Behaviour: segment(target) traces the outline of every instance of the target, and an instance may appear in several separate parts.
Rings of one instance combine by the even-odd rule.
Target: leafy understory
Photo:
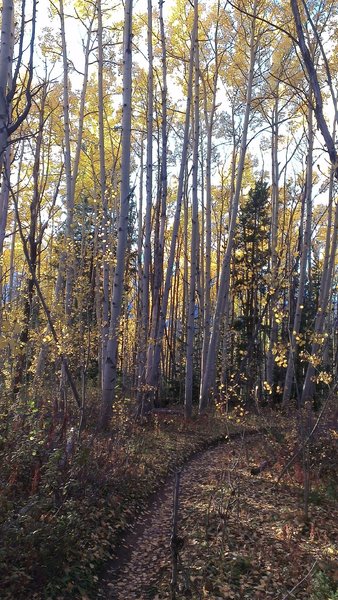
[[[227,435],[229,428],[223,420],[212,418],[186,424],[180,416],[155,417],[143,425],[127,419],[118,405],[115,414],[116,431],[114,436],[99,436],[89,429],[83,433],[81,440],[69,437],[67,445],[62,434],[62,426],[46,436],[45,428],[40,430],[37,423],[32,420],[21,421],[19,429],[13,428],[2,438],[1,453],[2,468],[1,473],[0,514],[1,537],[0,558],[0,582],[1,598],[80,598],[87,593],[93,599],[100,579],[100,571],[113,555],[122,529],[144,505],[146,498],[161,485],[169,472],[195,452]]]

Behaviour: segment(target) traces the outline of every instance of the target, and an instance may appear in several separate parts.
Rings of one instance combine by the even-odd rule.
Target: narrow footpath
[[[171,553],[170,546],[172,524],[174,477],[172,477],[160,490],[147,510],[135,523],[132,530],[126,535],[121,549],[110,571],[111,578],[107,588],[110,589],[109,600],[144,600],[156,597],[158,582],[167,576],[170,580]],[[206,450],[192,458],[183,468],[181,474],[179,501],[179,530],[191,500],[198,498],[199,489],[204,486],[206,481],[217,479],[222,473],[225,455],[229,453],[229,443],[225,442],[217,446]]]
[[[275,472],[271,474],[270,466],[257,474],[253,468],[267,458],[267,449],[262,436],[258,433],[244,438],[232,439],[195,456],[182,468],[179,507],[178,534],[182,539],[178,584],[177,600],[186,598],[216,600],[226,599],[245,600],[282,600],[286,598],[309,599],[311,579],[319,565],[331,563],[327,560],[338,538],[338,510],[331,504],[311,506],[311,522],[307,527],[302,520],[302,486],[290,479],[275,487]],[[104,587],[97,597],[107,600],[164,600],[170,598],[171,560],[170,544],[172,524],[174,477],[172,477],[149,504],[148,509],[135,523],[127,534],[107,575]]]

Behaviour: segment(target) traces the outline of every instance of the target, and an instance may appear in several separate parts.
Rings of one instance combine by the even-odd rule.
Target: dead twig
[[[316,559],[310,569],[304,577],[289,591],[287,593],[282,599],[283,600],[287,600],[289,597],[294,595],[293,592],[309,577],[314,570],[318,562],[318,559]],[[274,599],[277,600],[277,597]]]

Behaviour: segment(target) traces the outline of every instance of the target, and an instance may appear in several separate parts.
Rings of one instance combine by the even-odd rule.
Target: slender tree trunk
[[[13,0],[3,0],[0,45],[0,177],[2,177],[2,182],[0,196],[0,257],[2,256],[7,222],[9,192],[10,164],[11,152],[8,145],[9,141],[8,127],[11,119],[11,106],[7,99],[8,88],[11,84],[12,74],[13,48],[13,25],[14,9]]]
[[[142,330],[142,279],[143,275],[142,260],[143,234],[143,198],[144,176],[144,138],[142,132],[141,136],[140,153],[140,167],[139,190],[138,215],[138,231],[137,254],[137,298],[136,321],[136,330],[135,334],[136,342],[135,352],[136,360],[134,375],[137,394],[141,384],[140,375],[140,371],[138,366],[139,362],[139,354],[141,350]]]
[[[323,111],[323,100],[316,70],[309,49],[306,44],[302,23],[297,0],[290,0],[291,7],[296,27],[298,38],[298,43],[305,68],[308,74],[315,101],[314,106],[314,113],[318,127],[324,139],[331,163],[334,169],[335,178],[338,180],[338,157],[334,139],[329,130]]]
[[[131,190],[130,185],[131,124],[132,70],[132,0],[126,0],[125,4],[124,19],[123,54],[123,94],[122,133],[121,177],[120,198],[120,208],[115,270],[114,276],[111,305],[111,312],[108,344],[103,376],[102,404],[100,418],[100,428],[105,429],[109,426],[114,398],[116,393],[117,365],[117,355],[119,332],[119,324],[121,312],[125,269],[125,259],[128,235],[128,220]]]
[[[28,365],[27,356],[27,350],[32,322],[33,297],[35,284],[34,282],[37,278],[37,265],[39,250],[42,241],[38,231],[39,212],[41,200],[40,177],[40,173],[43,169],[41,163],[43,136],[43,126],[45,115],[45,109],[47,94],[47,86],[45,85],[42,92],[41,104],[39,112],[39,126],[34,156],[33,173],[33,187],[31,201],[29,206],[30,212],[29,230],[27,241],[27,246],[29,266],[29,274],[27,279],[26,290],[24,297],[23,317],[22,328],[19,339],[20,341],[20,352],[15,369],[13,381],[13,393],[17,395],[23,382],[23,377]]]
[[[72,197],[75,202],[76,186],[78,176],[82,145],[84,125],[86,96],[88,84],[89,62],[93,42],[92,39],[92,31],[95,15],[95,11],[89,25],[87,33],[87,37],[84,55],[84,69],[83,80],[80,98],[80,104],[78,122],[78,130],[74,157],[72,179]]]
[[[193,368],[195,328],[195,305],[198,251],[198,171],[199,123],[199,56],[198,33],[198,0],[194,0],[194,36],[193,40],[194,48],[194,124],[193,151],[193,168],[192,201],[191,238],[190,271],[189,299],[187,319],[186,365],[185,386],[185,417],[189,419],[192,415]]]
[[[287,369],[285,377],[282,405],[285,407],[289,404],[290,400],[293,380],[295,376],[295,366],[297,347],[297,340],[300,330],[305,293],[305,289],[308,261],[308,255],[311,242],[312,208],[312,189],[313,155],[313,109],[309,105],[308,116],[308,147],[307,162],[306,185],[304,197],[306,218],[305,219],[305,228],[302,240],[301,256],[299,274],[299,282],[297,300],[295,314],[292,329],[290,332],[290,345],[289,349]]]
[[[192,92],[193,70],[193,45],[192,43],[190,54],[187,99],[183,143],[180,170],[178,180],[176,207],[173,224],[173,228],[170,246],[163,294],[160,312],[159,321],[158,334],[155,339],[151,339],[148,347],[147,362],[147,372],[146,381],[151,390],[155,390],[158,386],[161,349],[165,328],[169,296],[172,281],[172,277],[176,246],[179,229],[182,203],[184,191],[184,184],[189,141],[190,116]]]
[[[236,188],[232,204],[228,236],[226,249],[223,261],[221,275],[211,333],[203,379],[201,378],[199,412],[205,411],[207,407],[211,390],[215,384],[216,368],[219,346],[220,333],[222,326],[222,320],[229,293],[230,269],[231,259],[235,233],[240,194],[246,153],[247,149],[247,137],[249,125],[249,118],[250,114],[256,52],[255,33],[255,18],[251,26],[250,49],[250,61],[246,99],[246,104],[243,127],[239,161],[237,173]],[[254,11],[256,13],[256,4]]]
[[[213,75],[212,103],[209,115],[208,114],[208,90],[204,84],[204,116],[207,133],[206,174],[206,196],[205,219],[205,260],[204,283],[203,289],[204,293],[203,312],[203,337],[201,367],[201,377],[203,379],[204,369],[206,362],[210,336],[211,308],[211,221],[212,199],[212,179],[211,175],[212,153],[212,142],[213,128],[216,110],[216,98],[218,82],[219,61],[218,52],[218,26],[219,22],[217,18],[215,29],[214,41],[215,51],[215,72]],[[220,11],[220,2],[218,2],[218,16]]]
[[[8,143],[8,126],[10,122],[10,111],[7,96],[9,80],[12,71],[13,51],[13,28],[14,6],[13,0],[3,0],[2,7],[1,33],[0,44],[0,166],[2,167],[4,154],[6,151]],[[0,250],[3,248],[0,245]]]
[[[146,363],[146,381],[148,385],[151,378],[150,374],[153,367],[154,355],[154,341],[158,339],[160,322],[161,298],[161,293],[163,282],[163,257],[166,215],[167,193],[167,145],[168,141],[167,108],[167,63],[166,40],[164,27],[163,10],[164,0],[160,0],[159,5],[160,10],[159,15],[161,42],[162,81],[161,98],[161,107],[162,111],[161,128],[162,141],[160,179],[160,199],[159,232],[155,239],[154,254],[154,278],[151,319],[150,341],[148,343],[148,347]],[[154,398],[154,394],[150,394],[151,398]]]
[[[323,136],[332,166],[335,179],[338,180],[338,156],[335,144],[335,136],[330,133],[324,114],[323,107],[323,100],[316,70],[309,49],[306,44],[301,17],[297,0],[290,0],[291,7],[298,37],[298,43],[304,66],[307,72],[313,92],[314,98],[314,112],[318,128]],[[323,274],[321,285],[321,294],[315,323],[314,332],[315,336],[321,333],[323,329],[330,293],[334,265],[337,240],[337,233],[338,217],[336,208],[336,213],[328,272]],[[310,360],[307,370],[303,388],[301,400],[302,404],[312,400],[315,388],[314,383],[314,366]],[[311,352],[314,356],[319,350],[319,345],[315,343],[312,348]]]
[[[324,333],[325,323],[328,317],[328,310],[330,299],[332,292],[332,284],[337,248],[338,224],[338,205],[335,206],[335,216],[332,230],[330,219],[329,220],[326,240],[326,244],[318,305],[313,331],[315,340],[311,348],[311,356],[314,360],[319,359],[321,354],[327,343],[327,337]],[[309,361],[303,387],[301,400],[302,406],[306,402],[312,400],[315,389],[315,374],[316,370],[313,361]],[[332,172],[329,195],[329,204],[332,208],[333,198],[333,172]],[[319,341],[322,336],[322,342]]]
[[[100,180],[100,195],[102,215],[101,224],[103,264],[102,267],[102,278],[103,282],[102,287],[103,291],[102,306],[102,328],[101,332],[102,350],[102,364],[105,365],[107,341],[108,343],[109,323],[109,263],[107,255],[108,251],[108,204],[106,194],[106,179],[105,156],[104,127],[104,97],[103,74],[103,36],[102,7],[101,0],[98,0],[97,4],[98,26],[98,89],[99,145],[100,169],[99,182]]]
[[[271,152],[271,161],[272,165],[271,174],[272,183],[271,188],[272,217],[271,222],[271,273],[272,287],[277,285],[278,267],[278,257],[277,253],[278,233],[279,205],[279,171],[278,154],[279,132],[279,103],[278,86],[277,84],[275,103],[273,110],[272,121]],[[267,359],[267,381],[270,390],[273,390],[274,384],[274,349],[278,336],[278,325],[275,318],[274,307],[274,302],[272,301],[269,308],[270,324],[269,345]]]
[[[66,266],[65,312],[67,317],[67,321],[70,323],[72,307],[72,291],[74,276],[73,253],[73,220],[74,206],[73,185],[71,159],[71,143],[70,120],[69,89],[69,74],[65,25],[65,21],[63,0],[59,0],[59,11],[61,30],[62,56],[63,62],[63,111],[64,149],[64,156],[66,183],[66,192],[67,196],[66,205],[67,209],[66,222],[66,249],[64,259]]]
[[[143,403],[147,395],[144,385],[146,380],[146,358],[148,335],[150,308],[150,300],[149,296],[150,286],[151,254],[152,199],[153,189],[153,122],[154,118],[153,111],[154,92],[153,87],[153,49],[152,38],[153,34],[152,13],[152,0],[148,0],[148,23],[147,32],[148,54],[148,73],[147,92],[148,96],[147,109],[147,144],[146,167],[146,202],[145,225],[144,254],[142,286],[142,305],[140,349],[138,359],[139,363],[138,367],[139,373],[138,381],[139,385],[139,402]],[[143,412],[143,406],[141,406],[141,412]]]

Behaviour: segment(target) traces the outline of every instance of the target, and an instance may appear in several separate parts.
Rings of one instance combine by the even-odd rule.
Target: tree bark
[[[163,257],[166,216],[167,194],[167,156],[168,134],[167,111],[167,55],[163,13],[163,8],[164,0],[160,0],[159,5],[159,16],[161,43],[162,78],[161,101],[161,108],[162,112],[161,125],[162,146],[161,153],[160,184],[159,229],[158,234],[155,238],[154,249],[154,265],[152,307],[151,318],[151,324],[146,363],[146,382],[149,386],[151,379],[149,376],[153,365],[154,357],[154,342],[158,339],[160,323],[161,296],[163,281]],[[151,404],[154,399],[154,394],[150,393],[150,398],[147,390],[147,397]],[[147,410],[149,406],[144,407]]]
[[[306,70],[308,74],[315,101],[314,111],[318,127],[323,137],[329,156],[332,165],[334,170],[335,177],[338,181],[338,157],[333,138],[329,130],[323,111],[323,99],[317,74],[312,57],[306,43],[300,14],[297,0],[290,0],[292,10],[298,37],[298,43]]]
[[[103,264],[102,265],[102,277],[103,281],[102,288],[103,292],[102,303],[102,322],[101,335],[102,351],[101,355],[102,365],[105,365],[109,328],[109,264],[107,255],[108,249],[108,235],[109,231],[108,222],[108,204],[106,196],[106,178],[105,155],[104,126],[104,100],[103,77],[103,36],[102,7],[101,0],[98,0],[97,5],[98,35],[98,93],[99,141],[100,175],[99,173],[100,191],[100,201],[102,213],[101,224]]]
[[[64,141],[65,145],[64,152],[64,156],[66,183],[66,206],[67,210],[66,219],[66,247],[64,258],[66,267],[65,313],[69,324],[70,323],[72,307],[72,291],[74,276],[73,253],[72,247],[73,243],[73,223],[74,207],[73,184],[71,160],[71,142],[70,121],[69,90],[69,74],[67,50],[63,0],[59,0],[59,13],[61,29],[62,58],[63,62],[63,119]]]
[[[212,139],[214,122],[216,110],[216,100],[219,70],[218,43],[218,19],[215,25],[214,45],[215,47],[215,71],[212,78],[212,102],[209,114],[207,104],[208,92],[206,82],[204,85],[204,117],[207,133],[206,168],[205,166],[206,176],[206,195],[205,218],[205,259],[204,282],[203,321],[203,338],[201,364],[201,378],[203,378],[204,369],[206,362],[210,336],[211,310],[211,224],[212,199],[212,179],[211,175],[212,153]],[[220,3],[219,1],[217,7],[219,16],[220,10]]]
[[[11,120],[11,106],[7,98],[8,89],[11,83],[12,75],[13,49],[13,26],[14,28],[13,17],[14,9],[13,0],[3,0],[0,45],[0,176],[3,176],[0,197],[0,256],[2,256],[7,222],[9,191],[10,163],[10,155],[8,127]]]
[[[152,214],[153,172],[153,127],[154,111],[153,106],[154,102],[153,75],[153,49],[152,38],[153,34],[152,13],[152,1],[148,0],[148,19],[147,34],[148,56],[147,105],[147,143],[146,166],[146,201],[145,224],[144,255],[142,283],[142,306],[140,338],[140,345],[138,359],[138,394],[141,413],[143,413],[143,404],[147,396],[147,390],[144,389],[146,378],[145,372],[150,310],[150,285],[151,263],[151,236]]]
[[[278,92],[279,86],[277,86],[275,102],[272,115],[271,158],[272,165],[271,172],[272,185],[271,186],[272,191],[271,196],[272,207],[271,230],[271,283],[273,288],[277,286],[278,268],[278,257],[277,253],[278,233],[279,209],[279,170],[278,155],[279,133],[279,99]],[[278,336],[278,325],[275,318],[274,309],[274,302],[271,300],[269,309],[270,323],[269,345],[267,357],[266,374],[266,378],[270,391],[274,390],[274,349]]]
[[[158,334],[155,339],[151,339],[148,347],[147,362],[147,370],[146,381],[149,388],[154,391],[158,387],[161,350],[164,333],[167,314],[169,295],[175,258],[175,252],[179,229],[182,203],[184,191],[184,184],[189,141],[190,115],[191,107],[193,72],[193,45],[192,43],[190,53],[188,83],[187,99],[185,113],[184,135],[178,184],[175,215],[174,214],[173,228],[170,246],[162,301],[160,310]]]
[[[245,159],[247,148],[247,139],[249,124],[249,118],[251,110],[251,103],[254,73],[254,68],[256,53],[255,28],[255,18],[251,26],[250,45],[250,59],[248,81],[246,95],[246,103],[242,136],[239,161],[237,172],[236,187],[231,209],[229,229],[226,249],[223,261],[219,287],[217,297],[216,305],[213,317],[213,324],[211,333],[203,379],[201,379],[199,409],[200,413],[204,412],[208,405],[210,393],[215,383],[216,369],[219,346],[220,334],[222,326],[222,319],[229,293],[230,272],[230,268],[236,225],[239,202]]]
[[[102,405],[99,424],[101,429],[108,429],[112,413],[113,404],[116,392],[117,374],[117,355],[119,332],[119,323],[121,312],[125,270],[125,261],[128,233],[128,220],[131,190],[130,185],[131,126],[132,68],[132,0],[126,0],[124,14],[123,57],[123,94],[122,133],[121,175],[120,198],[120,208],[115,269],[112,294],[110,324],[106,358],[103,375]]]
[[[284,384],[282,405],[285,407],[289,404],[290,400],[293,380],[295,376],[295,365],[297,349],[297,340],[300,330],[305,293],[305,289],[309,251],[311,240],[312,210],[312,189],[313,157],[313,111],[311,106],[309,106],[308,115],[308,147],[307,162],[306,185],[304,197],[306,218],[305,219],[305,229],[302,238],[301,258],[299,272],[299,282],[297,300],[295,314],[292,329],[290,333],[290,344],[288,356],[288,361]]]
[[[308,74],[315,101],[314,110],[317,125],[323,137],[331,163],[334,176],[338,181],[338,157],[335,145],[335,138],[330,132],[324,116],[323,107],[323,100],[316,70],[309,49],[306,44],[302,23],[297,0],[290,0],[291,7],[298,37],[298,43],[305,68]],[[321,282],[320,300],[316,317],[314,331],[315,336],[322,333],[330,294],[337,242],[337,237],[338,217],[336,208],[335,220],[328,272],[323,274]],[[314,378],[315,368],[311,360],[308,365],[302,392],[301,403],[303,404],[308,401],[312,401],[315,387],[314,382]],[[315,342],[312,347],[311,353],[314,358],[319,349],[319,345]]]
[[[193,149],[193,162],[192,203],[191,236],[190,273],[189,298],[187,320],[186,364],[185,387],[185,417],[189,419],[192,415],[193,368],[193,363],[195,330],[195,305],[198,251],[198,164],[199,156],[198,152],[199,146],[199,53],[198,30],[198,0],[194,0],[194,36],[192,41],[194,48],[194,126]]]

